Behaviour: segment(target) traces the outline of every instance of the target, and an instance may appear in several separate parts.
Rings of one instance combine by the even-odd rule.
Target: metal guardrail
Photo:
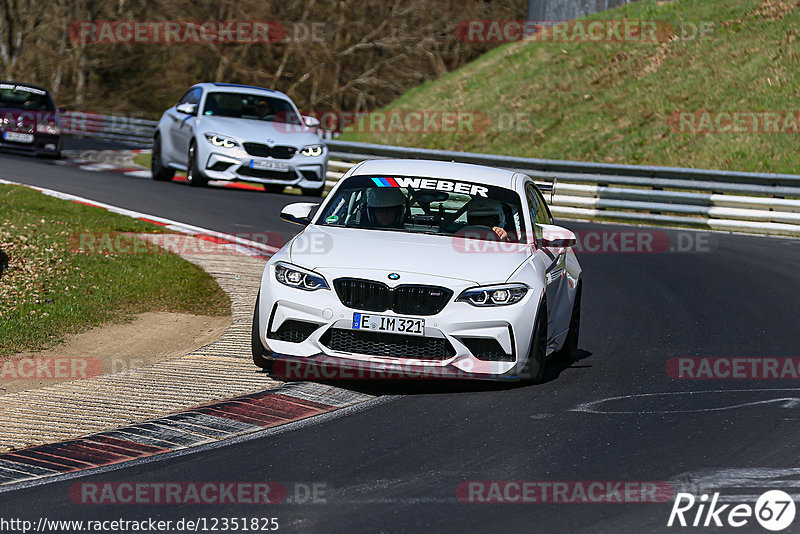
[[[474,153],[424,149],[327,140],[331,158],[352,162],[380,158],[405,158],[463,162],[517,170],[534,178],[550,182],[555,178],[558,182],[551,209],[555,217],[592,220],[623,221],[645,224],[677,225],[718,230],[800,236],[800,175],[736,172],[683,168],[610,164],[515,157]]]
[[[58,115],[63,133],[73,135],[97,138],[110,141],[116,141],[139,147],[148,147],[152,146],[153,135],[158,122],[150,120],[73,111],[67,111]]]
[[[621,221],[644,224],[677,225],[718,230],[800,236],[800,175],[735,172],[684,168],[610,164],[528,158],[359,143],[326,139],[331,158],[327,180],[332,186],[353,163],[367,159],[394,158],[426,159],[463,162],[517,170],[537,179],[550,182],[555,178],[558,183],[551,208],[555,217],[591,220]],[[157,121],[73,112],[61,114],[62,129],[66,133],[122,142],[139,147],[150,147]]]

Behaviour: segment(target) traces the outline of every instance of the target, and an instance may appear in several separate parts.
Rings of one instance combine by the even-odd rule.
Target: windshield
[[[261,95],[227,92],[212,92],[207,95],[203,112],[204,116],[218,116],[275,122],[300,125],[302,123],[300,118],[289,101],[282,99]]]
[[[0,108],[39,111],[54,111],[54,104],[46,91],[36,88],[13,84],[0,84]]]
[[[516,242],[524,240],[525,228],[519,195],[509,189],[476,183],[435,178],[371,176],[350,177],[337,191],[318,220],[318,224],[325,226],[337,226],[412,233],[422,233],[480,239]]]

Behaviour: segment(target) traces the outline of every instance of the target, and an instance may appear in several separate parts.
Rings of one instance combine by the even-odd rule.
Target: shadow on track
[[[525,382],[505,382],[485,380],[457,379],[395,379],[389,378],[381,379],[343,380],[312,380],[316,382],[374,396],[392,395],[446,394],[459,393],[513,390],[526,387],[535,387],[555,380],[567,369],[591,368],[588,364],[581,365],[580,362],[590,357],[592,353],[582,349],[578,349],[575,360],[571,362],[549,360],[544,377],[540,384],[532,384]],[[286,378],[275,377],[280,381]],[[296,380],[287,380],[291,382]]]

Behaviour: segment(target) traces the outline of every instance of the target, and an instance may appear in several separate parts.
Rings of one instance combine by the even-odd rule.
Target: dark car
[[[47,157],[60,158],[62,149],[61,128],[53,101],[48,91],[42,87],[9,81],[0,81],[0,147],[31,152]]]

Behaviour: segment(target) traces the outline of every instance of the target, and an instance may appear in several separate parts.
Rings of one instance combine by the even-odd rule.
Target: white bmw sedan
[[[255,365],[274,371],[280,361],[284,371],[310,365],[334,366],[344,378],[380,376],[503,379],[541,381],[549,357],[573,359],[577,349],[580,323],[581,269],[572,248],[576,243],[575,233],[555,225],[539,188],[530,177],[522,173],[481,166],[424,160],[377,160],[360,163],[345,174],[321,205],[306,203],[290,204],[280,217],[306,227],[270,259],[264,271],[253,317],[252,351]]]
[[[287,185],[302,188],[304,194],[321,196],[324,189],[328,157],[327,148],[313,128],[320,125],[316,118],[301,116],[291,99],[281,92],[253,86],[216,83],[200,83],[189,89],[177,104],[163,113],[154,136],[151,168],[153,180],[168,181],[172,179],[176,170],[186,171],[190,186],[205,186],[210,180],[227,181],[245,181],[261,183],[267,192],[281,192]]]

